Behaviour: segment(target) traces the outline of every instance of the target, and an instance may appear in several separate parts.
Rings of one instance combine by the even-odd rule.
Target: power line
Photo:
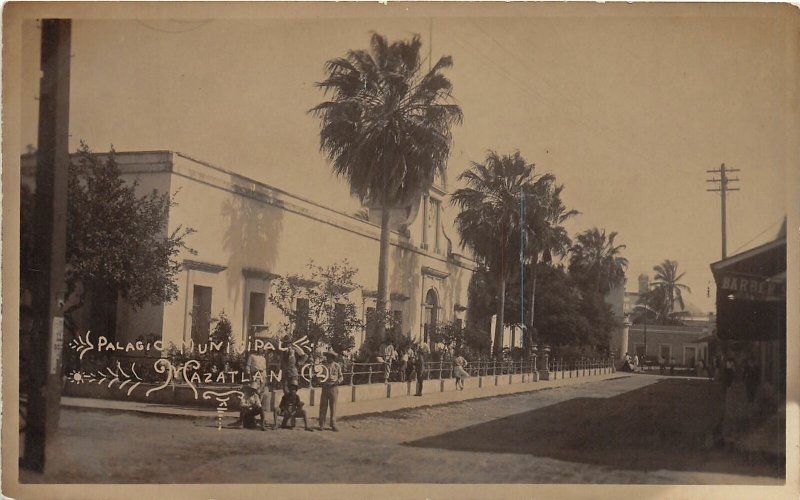
[[[732,252],[735,254],[761,236],[771,229],[777,224],[779,224],[783,219],[783,215],[779,219],[771,224],[762,231]]]

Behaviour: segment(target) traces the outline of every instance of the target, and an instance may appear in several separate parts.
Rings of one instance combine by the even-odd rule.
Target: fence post
[[[371,384],[372,374],[372,364],[368,365],[368,384]]]

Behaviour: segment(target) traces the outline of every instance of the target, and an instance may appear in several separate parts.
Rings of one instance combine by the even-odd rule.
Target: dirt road
[[[671,394],[686,388],[662,386],[656,377],[637,376],[401,412],[378,416],[355,417],[340,421],[340,432],[266,431],[225,429],[219,432],[211,419],[196,420],[93,411],[62,410],[60,437],[56,443],[58,459],[43,476],[24,473],[22,482],[99,483],[543,483],[778,484],[777,472],[767,464],[744,463],[736,456],[698,450],[697,421],[690,413],[705,409],[675,408],[673,413],[687,422],[686,445],[662,442],[674,439],[658,429],[675,429],[675,417],[667,427],[655,425],[670,415],[665,397],[652,391]],[[657,437],[644,443],[631,442],[631,426],[650,426]],[[634,419],[629,410],[620,412],[622,400],[639,409]],[[590,442],[596,434],[599,443]]]

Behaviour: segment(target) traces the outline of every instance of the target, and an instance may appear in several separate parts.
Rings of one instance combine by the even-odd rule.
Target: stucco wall
[[[232,322],[235,335],[244,339],[247,308],[247,290],[261,287],[267,291],[271,282],[243,276],[244,269],[259,270],[273,275],[306,274],[309,260],[323,266],[346,259],[359,270],[355,280],[367,290],[376,290],[379,247],[379,227],[374,224],[346,215],[270,187],[175,154],[171,185],[173,190],[179,190],[178,204],[170,214],[170,230],[181,224],[197,229],[190,239],[190,245],[198,254],[180,257],[223,267],[218,273],[196,270],[185,270],[179,279],[179,299],[166,306],[164,313],[164,338],[177,343],[190,337],[192,290],[195,285],[212,286],[212,311],[215,315],[224,310]],[[464,315],[463,311],[456,313],[455,304],[466,306],[468,285],[471,274],[470,263],[459,265],[442,255],[424,251],[394,231],[390,250],[389,289],[395,296],[391,309],[403,311],[403,332],[416,337],[420,335],[425,293],[433,287],[439,299],[439,321],[448,321]],[[363,319],[365,307],[374,306],[374,300],[356,291],[351,296]],[[284,319],[275,306],[267,305],[264,321],[276,328]],[[363,335],[356,335],[357,342],[362,341]]]
[[[367,291],[376,290],[380,229],[378,225],[337,211],[179,153],[167,151],[118,152],[116,158],[126,182],[138,182],[136,193],[141,196],[154,190],[174,194],[177,205],[171,208],[167,232],[171,232],[182,226],[196,230],[186,241],[196,253],[183,252],[178,258],[187,263],[178,278],[178,298],[169,304],[144,307],[136,312],[123,302],[118,307],[117,339],[127,341],[152,334],[176,345],[191,338],[192,293],[195,285],[212,287],[211,314],[215,316],[224,311],[232,323],[235,338],[244,339],[251,291],[269,294],[270,280],[276,275],[306,274],[309,260],[324,266],[346,259],[359,270],[355,280]],[[467,256],[448,254],[445,234],[454,232],[440,227],[440,250],[422,248],[421,237],[425,203],[414,203],[400,218],[410,229],[391,232],[389,287],[393,297],[391,309],[403,311],[403,332],[417,338],[421,337],[426,293],[433,288],[438,299],[438,322],[465,318],[468,286],[474,264]],[[358,290],[350,294],[364,320],[366,307],[374,307],[375,300]],[[284,320],[279,310],[267,302],[264,321],[276,327]],[[33,185],[33,157],[23,157],[23,182]],[[364,339],[361,331],[356,337],[357,344]]]
[[[647,352],[648,356],[658,357],[661,345],[670,346],[671,350],[671,357],[675,358],[675,364],[684,365],[684,347],[693,347],[697,349],[695,357],[699,360],[700,354],[700,345],[695,342],[709,334],[701,328],[672,327],[657,325],[648,325],[647,332]],[[644,330],[643,325],[637,325],[629,329],[629,347],[628,352],[632,355],[636,352],[635,345],[644,343]]]

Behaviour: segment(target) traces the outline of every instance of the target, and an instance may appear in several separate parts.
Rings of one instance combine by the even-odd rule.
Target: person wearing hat
[[[245,371],[251,381],[250,387],[255,390],[260,399],[261,426],[262,430],[266,430],[266,410],[270,405],[269,399],[270,397],[267,375],[268,362],[266,350],[260,346],[255,352],[251,352],[248,356],[245,367]],[[273,424],[277,427],[277,421]]]
[[[293,379],[288,382],[288,392],[283,395],[279,406],[281,414],[283,417],[281,428],[289,428],[294,429],[297,417],[303,417],[304,427],[306,431],[312,431],[308,426],[306,413],[303,408],[304,404],[300,399],[297,393],[298,385],[296,379]]]
[[[414,365],[415,365],[416,376],[417,378],[416,391],[415,396],[421,397],[423,389],[423,383],[425,378],[426,362],[425,364],[426,347],[424,343],[418,347]]]
[[[256,389],[250,384],[242,387],[242,391],[240,406],[239,419],[228,427],[235,428],[240,428],[251,429],[256,428],[256,417],[260,412],[263,420],[263,411],[261,407],[261,399]],[[262,422],[262,430],[266,430]]]
[[[319,430],[323,430],[325,424],[327,411],[330,410],[330,420],[331,430],[338,431],[335,420],[335,409],[338,396],[338,386],[343,380],[343,375],[341,365],[336,361],[338,354],[332,351],[326,351],[323,366],[327,369],[322,372],[328,375],[322,383],[322,389],[320,402],[319,419]]]
[[[308,358],[302,348],[292,345],[290,335],[285,335],[281,340],[281,349],[283,349],[281,356],[281,368],[283,379],[283,390],[284,394],[288,392],[288,382],[292,379],[299,379],[299,366],[303,365]]]

